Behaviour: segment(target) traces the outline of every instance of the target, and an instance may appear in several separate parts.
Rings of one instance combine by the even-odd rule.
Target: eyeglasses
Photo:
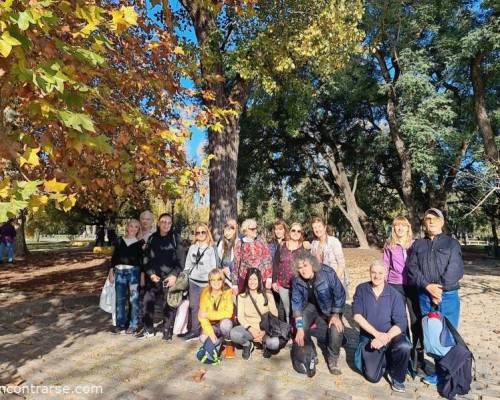
[[[198,235],[203,235],[207,234],[207,231],[196,231],[195,234]]]
[[[250,228],[246,228],[251,231],[256,231],[257,229],[257,227],[248,227]]]
[[[216,278],[214,279],[210,279],[211,282],[219,282],[223,280],[220,278]]]
[[[168,220],[164,221],[166,220],[160,220],[159,223],[164,224],[172,224],[172,221]]]
[[[293,233],[302,233],[302,230],[293,229],[292,228],[290,232]]]
[[[424,221],[432,222],[436,222],[440,220],[440,218],[436,216],[426,216],[424,219]]]

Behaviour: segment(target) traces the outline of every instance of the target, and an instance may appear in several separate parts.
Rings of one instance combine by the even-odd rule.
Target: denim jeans
[[[447,318],[456,329],[458,329],[459,322],[460,316],[460,300],[458,290],[442,292],[442,300],[439,306],[439,310],[443,316]],[[427,315],[432,309],[433,305],[432,301],[428,292],[424,290],[420,290],[419,297],[420,308],[423,316]]]
[[[251,333],[241,325],[238,325],[231,330],[230,335],[231,341],[236,344],[238,344],[244,347],[249,346],[252,341],[253,341],[253,337]],[[266,335],[264,338],[264,343],[266,348],[270,350],[274,351],[278,350],[280,345],[278,337],[270,337]]]
[[[126,328],[127,322],[126,304],[129,299],[130,302],[130,315],[129,328],[136,330],[138,327],[140,310],[139,309],[139,287],[140,267],[134,267],[130,269],[115,270],[116,311],[116,326],[119,328]]]
[[[14,262],[15,250],[15,242],[10,242],[6,243],[2,242],[0,242],[0,264],[3,260],[3,256],[6,248],[8,260],[10,262]]]

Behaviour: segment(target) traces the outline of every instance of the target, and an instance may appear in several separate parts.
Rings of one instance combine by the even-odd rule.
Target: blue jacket
[[[314,292],[316,300],[322,314],[330,318],[335,313],[341,313],[345,304],[346,294],[342,284],[334,270],[330,266],[322,265],[320,271],[315,273],[314,288]],[[297,318],[302,316],[302,312],[308,304],[308,287],[306,282],[299,276],[292,277],[292,297],[291,299],[293,315]]]
[[[428,284],[435,283],[443,285],[443,291],[451,291],[459,288],[459,280],[463,277],[464,269],[460,245],[456,239],[444,234],[439,234],[432,240],[426,237],[415,241],[411,255],[408,259],[406,265],[410,282],[421,288],[425,288]]]

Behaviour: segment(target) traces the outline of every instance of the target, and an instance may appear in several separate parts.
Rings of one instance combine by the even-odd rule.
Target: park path
[[[346,314],[349,343],[346,349],[342,349],[341,358],[342,375],[337,377],[329,374],[322,358],[315,378],[310,379],[292,371],[288,348],[270,359],[262,359],[260,351],[256,350],[250,361],[243,361],[239,350],[235,360],[226,360],[219,366],[202,366],[194,358],[198,343],[186,343],[176,338],[167,344],[158,337],[143,342],[124,335],[112,335],[107,332],[110,318],[93,304],[74,296],[73,301],[53,302],[52,307],[14,319],[4,319],[0,313],[0,382],[19,382],[19,390],[30,385],[66,386],[71,390],[84,385],[88,391],[91,385],[102,387],[102,394],[24,394],[26,399],[120,399],[124,400],[143,399],[218,399],[222,397],[233,399],[362,399],[438,399],[436,391],[417,380],[407,382],[407,392],[403,394],[393,393],[385,381],[374,384],[368,383],[352,369],[352,358],[358,332],[348,323],[351,319],[349,306]],[[492,260],[466,261],[466,275],[462,283],[462,311],[461,332],[475,354],[478,379],[467,399],[488,400],[500,398],[500,321],[498,317],[500,304],[500,267]],[[379,252],[347,249],[346,255],[353,285],[368,279],[367,266],[371,259],[378,256]],[[206,373],[199,383],[195,377],[203,367]],[[20,399],[17,395],[4,398]]]

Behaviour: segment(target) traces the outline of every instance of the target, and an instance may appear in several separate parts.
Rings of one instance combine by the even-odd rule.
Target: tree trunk
[[[493,242],[492,245],[492,251],[493,257],[500,257],[499,241],[497,229],[497,225],[495,215],[490,215],[490,221],[492,233]]]
[[[16,235],[16,256],[27,257],[30,253],[27,246],[25,233],[26,217],[26,210],[21,210],[20,216],[21,222],[17,230]]]
[[[499,157],[498,148],[497,148],[491,123],[487,113],[483,80],[481,70],[481,64],[485,54],[481,52],[474,57],[471,63],[471,77],[474,95],[475,115],[478,126],[483,139],[485,150],[485,154],[488,160],[492,162],[499,162]]]
[[[323,181],[324,185],[332,197],[335,203],[349,222],[357,237],[360,248],[369,249],[369,244],[365,227],[362,222],[367,215],[358,207],[356,199],[343,164],[341,161],[336,160],[335,154],[329,146],[323,145],[324,155],[329,167],[329,169],[334,178],[335,182],[342,194],[343,202],[339,198],[332,187],[324,176],[320,174]]]
[[[237,219],[237,189],[236,185],[239,139],[240,128],[239,125],[239,118],[232,117],[222,133],[212,132],[209,131],[209,152],[215,156],[210,162],[209,175],[210,201],[210,224],[215,237],[219,237],[222,231],[225,221],[230,218]]]
[[[415,204],[413,192],[414,191],[412,178],[411,159],[410,154],[402,138],[397,117],[397,109],[396,111],[397,97],[393,85],[394,83],[386,63],[384,54],[377,48],[375,55],[382,72],[385,82],[389,87],[387,95],[387,103],[386,108],[391,138],[394,145],[400,162],[401,170],[401,188],[398,192],[408,212],[408,216],[414,232],[418,232],[420,228],[420,221],[417,208]],[[396,81],[400,74],[398,65],[394,65],[395,71],[393,76]]]

